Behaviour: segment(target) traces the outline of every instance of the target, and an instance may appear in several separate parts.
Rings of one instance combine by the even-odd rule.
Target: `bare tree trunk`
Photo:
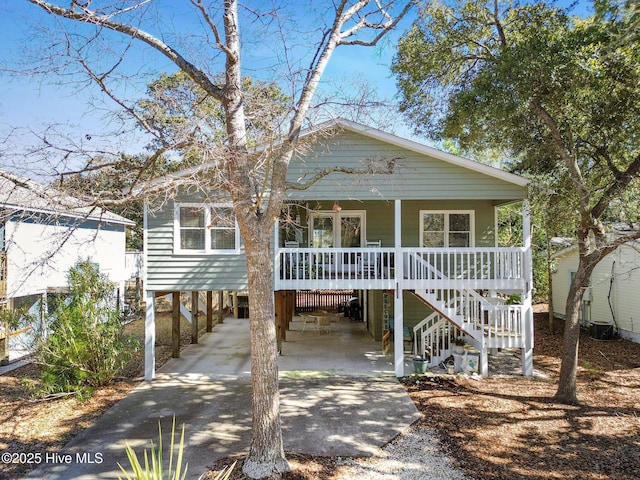
[[[237,7],[234,1],[226,0],[224,16],[225,34],[227,49],[225,75],[225,90],[222,98],[229,141],[228,161],[226,162],[227,178],[231,179],[230,189],[237,221],[244,240],[248,278],[251,346],[252,410],[252,438],[249,454],[243,465],[243,472],[251,478],[279,478],[282,473],[290,471],[290,467],[285,457],[281,432],[276,334],[275,325],[274,288],[271,261],[270,237],[274,222],[253,200],[253,186],[249,174],[250,169],[247,148],[247,136],[241,87],[240,52]],[[274,194],[270,201],[281,204],[278,194]]]
[[[269,235],[253,227],[254,241],[246,244],[246,251],[248,271],[250,323],[251,327],[251,353],[252,363],[251,367],[253,392],[252,401],[252,438],[249,454],[243,465],[243,472],[253,478],[279,478],[281,474],[291,469],[285,457],[282,439],[280,416],[280,401],[278,385],[278,355],[276,337],[273,285]]]
[[[553,282],[552,277],[553,271],[553,261],[551,251],[551,246],[549,230],[547,228],[546,232],[547,246],[546,244],[547,258],[547,264],[548,286],[548,328],[550,332],[554,332],[555,328],[554,319],[553,286]]]
[[[595,265],[591,265],[583,260],[581,256],[577,272],[571,285],[566,304],[562,359],[558,388],[556,393],[554,399],[563,403],[574,404],[578,404],[576,379],[577,374],[580,328],[579,317],[580,307],[584,291],[589,283],[590,276]]]
[[[236,3],[226,0],[224,13],[225,30],[228,52],[225,73],[225,90],[222,101],[225,112],[227,132],[229,139],[228,178],[232,179],[231,185],[234,210],[244,241],[247,265],[251,340],[252,376],[252,438],[249,454],[243,465],[243,472],[251,478],[279,478],[282,473],[290,471],[290,467],[285,457],[282,438],[280,415],[276,334],[275,325],[274,288],[271,261],[270,236],[274,223],[259,205],[253,203],[252,182],[249,177],[249,160],[247,152],[247,136],[241,86],[239,38]],[[280,197],[275,193],[269,201],[281,205]]]
[[[209,95],[222,104],[227,140],[223,147],[215,148],[215,156],[222,159],[219,164],[221,179],[211,178],[209,188],[227,190],[233,202],[233,210],[243,238],[247,263],[250,312],[253,396],[253,433],[249,456],[244,462],[243,471],[252,478],[278,477],[290,469],[284,455],[279,410],[277,351],[270,240],[275,220],[280,213],[287,184],[287,170],[297,145],[298,137],[314,95],[333,52],[340,45],[373,46],[399,23],[414,5],[414,1],[391,2],[339,0],[331,3],[332,24],[325,25],[316,44],[305,39],[314,53],[302,81],[285,141],[269,158],[265,172],[251,163],[248,152],[247,119],[244,109],[245,99],[242,87],[240,33],[237,0],[214,2],[190,1],[198,16],[213,49],[220,52],[225,60],[224,81],[207,73],[213,65],[206,65],[212,57],[207,51],[201,58],[198,51],[192,61],[179,53],[180,37],[170,36],[177,44],[171,45],[142,29],[137,21],[131,24],[125,22],[138,8],[142,19],[145,2],[112,2],[111,6],[101,4],[99,11],[92,10],[91,2],[40,0],[27,0],[51,14],[117,32],[143,43],[154,49],[178,67]],[[138,111],[108,88],[108,75],[97,74],[83,58],[77,58],[86,73],[108,97],[126,110],[138,124],[158,139],[167,140],[162,132],[158,132]],[[194,145],[180,143],[163,145],[155,154],[160,155],[172,148],[183,152]],[[206,145],[208,136],[196,122],[187,129]],[[217,2],[223,5],[223,32],[211,14],[218,11]],[[389,10],[398,11],[394,19]],[[274,125],[273,132],[280,129]]]

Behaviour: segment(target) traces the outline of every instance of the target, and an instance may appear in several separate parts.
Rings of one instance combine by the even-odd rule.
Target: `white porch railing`
[[[370,248],[285,248],[279,249],[275,259],[276,289],[386,289],[395,288],[395,248]]]
[[[494,305],[489,312],[489,316],[482,326],[486,347],[506,348],[513,347],[524,347],[524,336],[525,332],[524,323],[524,305],[511,305],[503,304],[501,305]]]
[[[405,288],[418,289],[428,285],[433,288],[517,290],[521,290],[525,283],[525,248],[431,248],[427,249],[413,248],[403,248],[403,259]]]
[[[402,289],[476,289],[521,291],[525,288],[526,275],[525,248],[401,248],[403,278],[396,278],[396,248],[370,248],[282,248],[277,251],[275,262],[276,289],[368,289],[389,289],[398,287]]]

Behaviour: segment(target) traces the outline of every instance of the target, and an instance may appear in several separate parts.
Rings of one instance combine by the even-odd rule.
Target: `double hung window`
[[[231,205],[176,204],[174,216],[174,250],[178,253],[238,253],[240,246],[240,236]]]
[[[435,247],[449,248],[460,247],[468,247],[473,246],[474,242],[473,233],[473,226],[474,220],[472,211],[428,211],[424,210],[420,212],[421,238],[421,245],[428,248]]]

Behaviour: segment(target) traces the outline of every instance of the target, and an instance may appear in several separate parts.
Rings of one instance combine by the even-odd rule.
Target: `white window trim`
[[[231,208],[233,204],[227,203],[220,203],[204,205],[200,203],[180,203],[176,202],[174,205],[174,236],[173,253],[177,255],[232,255],[239,254],[241,250],[241,237],[237,221],[234,218],[235,232],[235,249],[211,249],[211,243],[210,226],[212,222],[212,210],[216,208]],[[180,245],[180,235],[181,231],[180,222],[180,208],[196,208],[204,210],[205,215],[204,219],[205,229],[205,249],[182,249]]]
[[[419,240],[421,248],[423,248],[424,232],[424,214],[445,214],[445,224],[444,228],[445,236],[445,246],[441,248],[463,248],[461,247],[449,247],[448,242],[450,230],[449,229],[449,214],[468,214],[470,217],[470,230],[469,247],[475,247],[475,210],[420,210],[419,213]]]
[[[335,226],[338,223],[335,220],[340,218],[340,216],[347,216],[351,215],[356,216],[361,216],[362,220],[361,231],[361,248],[366,245],[366,210],[341,210],[339,213],[332,210],[316,210],[310,212],[309,216],[308,233],[308,246],[311,247],[313,240],[313,234],[314,222],[316,218],[324,216],[333,216],[334,218],[334,243],[335,243],[338,233],[336,233]],[[341,247],[332,247],[335,248],[343,248]]]

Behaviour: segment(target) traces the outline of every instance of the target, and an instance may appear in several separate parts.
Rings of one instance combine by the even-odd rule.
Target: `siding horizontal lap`
[[[306,181],[317,171],[335,166],[357,169],[365,168],[369,162],[384,162],[393,159],[397,159],[392,174],[371,174],[360,176],[341,173],[331,174],[306,190],[289,192],[289,198],[296,199],[312,198],[316,199],[357,198],[361,200],[390,199],[483,199],[506,200],[526,197],[526,188],[471,170],[422,155],[418,153],[350,132],[345,132],[336,137],[330,138],[315,148],[303,159],[294,159],[291,163],[288,175],[289,182]]]

